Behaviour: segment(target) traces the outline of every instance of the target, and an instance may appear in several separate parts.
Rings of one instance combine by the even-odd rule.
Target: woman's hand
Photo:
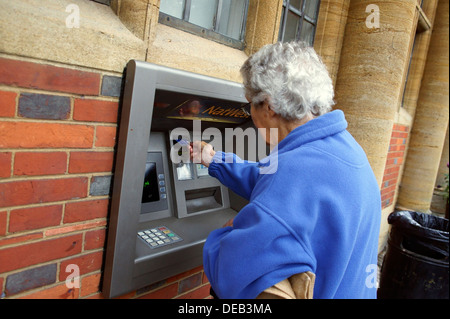
[[[216,152],[213,149],[212,145],[202,141],[194,141],[191,145],[190,150],[191,160],[195,163],[200,163],[200,162],[207,167],[209,167],[210,162],[211,164],[212,159]]]

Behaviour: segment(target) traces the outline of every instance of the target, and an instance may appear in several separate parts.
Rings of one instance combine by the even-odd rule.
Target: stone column
[[[404,172],[397,202],[399,208],[425,212],[429,210],[432,199],[437,174],[439,167],[449,119],[449,0],[440,0],[437,9],[426,63],[413,126],[411,132],[408,154],[406,159]]]
[[[366,152],[378,182],[381,186],[395,115],[402,97],[405,76],[408,68],[410,54],[418,18],[416,6],[417,0],[401,0],[396,1],[384,0],[369,1],[365,0],[351,0],[349,8],[347,22],[336,84],[336,108],[343,110],[349,123],[349,130]],[[379,24],[377,24],[376,11],[379,11]],[[377,10],[370,11],[371,7]]]
[[[253,0],[249,2],[248,14],[246,28],[245,40],[247,44],[244,52],[249,56],[256,52],[265,45],[275,43],[277,42],[282,12],[282,8],[283,0]]]
[[[350,0],[321,0],[318,20],[315,37],[314,47],[316,51],[321,57],[326,66],[335,85],[336,81],[344,36]]]

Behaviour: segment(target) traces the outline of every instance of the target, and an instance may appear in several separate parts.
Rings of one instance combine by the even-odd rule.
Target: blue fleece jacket
[[[265,289],[295,274],[309,271],[315,274],[314,298],[376,298],[376,272],[378,241],[381,213],[381,203],[379,187],[363,150],[346,129],[347,125],[343,112],[337,110],[321,116],[295,129],[278,144],[278,150],[271,153],[267,159],[276,164],[274,174],[261,174],[261,163],[229,161],[237,156],[229,153],[216,152],[208,172],[235,192],[250,201],[236,216],[232,227],[225,227],[211,232],[206,241],[203,253],[204,269],[213,289],[220,298],[255,298]]]

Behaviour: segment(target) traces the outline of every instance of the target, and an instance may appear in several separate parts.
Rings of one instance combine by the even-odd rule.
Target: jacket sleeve
[[[221,298],[227,298],[231,299],[240,298],[244,299],[257,297],[262,291],[295,274],[309,271],[314,272],[314,261],[307,249],[284,223],[260,205],[253,202],[243,208],[235,218],[233,226],[218,229],[210,233],[204,246],[203,255],[204,270],[215,293]]]
[[[232,190],[237,194],[248,200],[249,200],[254,187],[260,172],[259,163],[241,160],[237,155],[232,153],[216,152],[209,166],[209,174],[219,180],[224,185]]]

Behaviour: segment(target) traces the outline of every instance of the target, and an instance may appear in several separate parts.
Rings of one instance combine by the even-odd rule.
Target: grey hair
[[[301,119],[307,116],[319,116],[330,111],[334,103],[333,99],[334,95],[333,84],[325,65],[312,47],[302,42],[286,42],[267,45],[248,58],[240,69],[243,80],[246,95],[255,106],[267,100],[274,112],[288,120]]]

